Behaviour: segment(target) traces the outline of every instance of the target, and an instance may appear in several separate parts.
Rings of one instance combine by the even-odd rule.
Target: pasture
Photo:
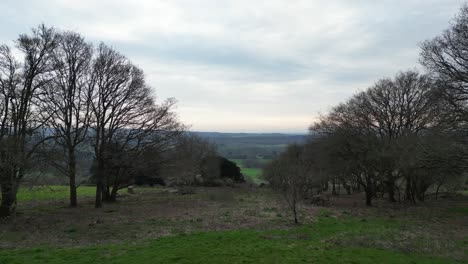
[[[245,159],[229,159],[233,162],[236,163],[238,167],[240,167],[242,173],[247,181],[251,182],[258,185],[264,182],[265,182],[262,176],[262,169],[257,167],[258,168],[253,168],[245,166]],[[258,159],[258,162],[263,165],[272,160],[269,159]]]
[[[41,201],[60,201],[68,199],[69,195],[69,186],[53,185],[44,185],[42,186],[32,186],[28,187],[24,186],[19,188],[17,196],[18,202],[25,202],[38,200]],[[78,197],[94,197],[96,188],[92,186],[78,186],[77,191]]]
[[[0,263],[89,263],[99,259],[101,263],[328,263],[461,263],[468,261],[466,251],[468,244],[468,214],[468,197],[462,195],[417,205],[397,204],[390,206],[384,200],[377,200],[374,208],[364,208],[362,194],[334,196],[326,207],[320,207],[303,203],[300,208],[300,226],[293,225],[289,211],[282,199],[268,189],[239,186],[235,188],[222,187],[196,188],[194,194],[182,195],[170,188],[137,188],[135,194],[122,193],[117,203],[105,204],[103,209],[93,209],[92,187],[81,188],[80,205],[77,209],[68,208],[66,191],[59,191],[63,187],[49,186],[35,190],[21,189],[17,215],[0,223]],[[27,197],[42,197],[33,201]]]

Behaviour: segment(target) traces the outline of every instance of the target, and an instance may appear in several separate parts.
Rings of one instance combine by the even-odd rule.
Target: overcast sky
[[[166,0],[98,0],[44,0],[38,1],[0,0],[0,43],[11,43],[21,33],[27,33],[33,27],[41,23],[62,29],[79,31],[92,43],[104,41],[127,56],[145,71],[148,82],[154,89],[159,99],[174,97],[179,101],[177,111],[182,121],[192,126],[191,130],[233,132],[304,132],[315,118],[354,93],[371,85],[379,78],[393,75],[399,71],[418,68],[419,42],[437,35],[445,29],[464,1],[458,0],[283,0],[231,0]]]

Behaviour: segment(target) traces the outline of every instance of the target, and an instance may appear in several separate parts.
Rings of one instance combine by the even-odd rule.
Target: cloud
[[[443,30],[462,4],[462,0],[385,0],[381,1],[363,0],[312,1],[308,0],[232,1],[151,0],[93,1],[45,0],[41,1],[3,0],[0,4],[3,14],[0,18],[0,41],[9,42],[41,22],[64,29],[78,31],[94,43],[104,41],[128,56],[145,71],[148,80],[160,98],[175,97],[179,100],[179,111],[181,118],[196,130],[243,131],[305,131],[317,114],[344,100],[356,91],[364,89],[380,78],[393,75],[398,71],[418,67],[418,42],[437,35]]]

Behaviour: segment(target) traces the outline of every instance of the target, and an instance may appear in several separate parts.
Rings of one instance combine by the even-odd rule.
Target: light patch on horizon
[[[166,0],[82,1],[48,0],[41,1],[5,0],[0,3],[3,15],[0,19],[0,42],[11,44],[18,35],[41,23],[62,29],[78,31],[96,45],[100,40],[111,45],[130,58],[145,71],[148,81],[160,99],[174,97],[179,101],[177,111],[181,119],[195,130],[208,131],[259,132],[305,132],[321,111],[325,112],[357,91],[365,89],[380,78],[395,75],[398,71],[418,68],[419,42],[439,34],[445,29],[462,4],[462,0],[410,0],[380,1],[364,0],[310,1],[306,0],[290,1],[271,0],[267,1],[214,1]]]

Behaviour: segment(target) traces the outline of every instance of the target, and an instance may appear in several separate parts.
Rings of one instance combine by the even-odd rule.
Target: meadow
[[[39,201],[59,201],[66,200],[69,196],[69,187],[60,185],[39,185],[41,186],[20,187],[17,196],[18,202]],[[79,186],[77,189],[77,193],[79,197],[94,197],[96,188],[93,186]]]
[[[245,163],[245,159],[229,159],[232,161],[237,164],[238,167],[240,167],[242,173],[247,181],[251,182],[257,185],[262,184],[260,183],[265,183],[265,181],[262,176],[262,168],[256,168],[246,167]],[[271,161],[270,159],[258,159],[259,163],[264,165],[265,164]]]
[[[394,232],[399,226],[398,221],[373,220],[369,222],[364,222],[351,218],[338,220],[334,218],[320,217],[316,223],[307,226],[295,227],[285,230],[261,231],[247,230],[216,232],[200,232],[188,235],[180,235],[162,238],[151,241],[101,245],[97,247],[61,248],[40,247],[33,249],[25,249],[5,250],[1,251],[0,263],[38,263],[42,261],[49,263],[88,263],[99,259],[101,263],[247,263],[457,263],[449,258],[427,256],[420,254],[400,252],[393,250],[377,249],[358,246],[340,247],[323,241],[332,239],[340,233],[344,233],[350,238],[375,233],[383,233]]]
[[[80,205],[77,209],[68,208],[66,192],[55,186],[21,190],[17,216],[9,221],[0,222],[0,263],[90,263],[97,260],[101,263],[336,263],[467,263],[468,232],[468,197],[462,195],[415,205],[402,204],[389,207],[386,201],[378,200],[374,208],[363,207],[362,194],[334,197],[326,208],[303,203],[300,208],[300,225],[293,224],[287,207],[277,195],[267,188],[251,187],[244,185],[235,187],[196,188],[194,194],[182,195],[170,188],[137,188],[135,194],[122,193],[117,203],[105,204],[103,209],[93,209],[92,187],[81,187]],[[29,197],[41,197],[35,201]]]

